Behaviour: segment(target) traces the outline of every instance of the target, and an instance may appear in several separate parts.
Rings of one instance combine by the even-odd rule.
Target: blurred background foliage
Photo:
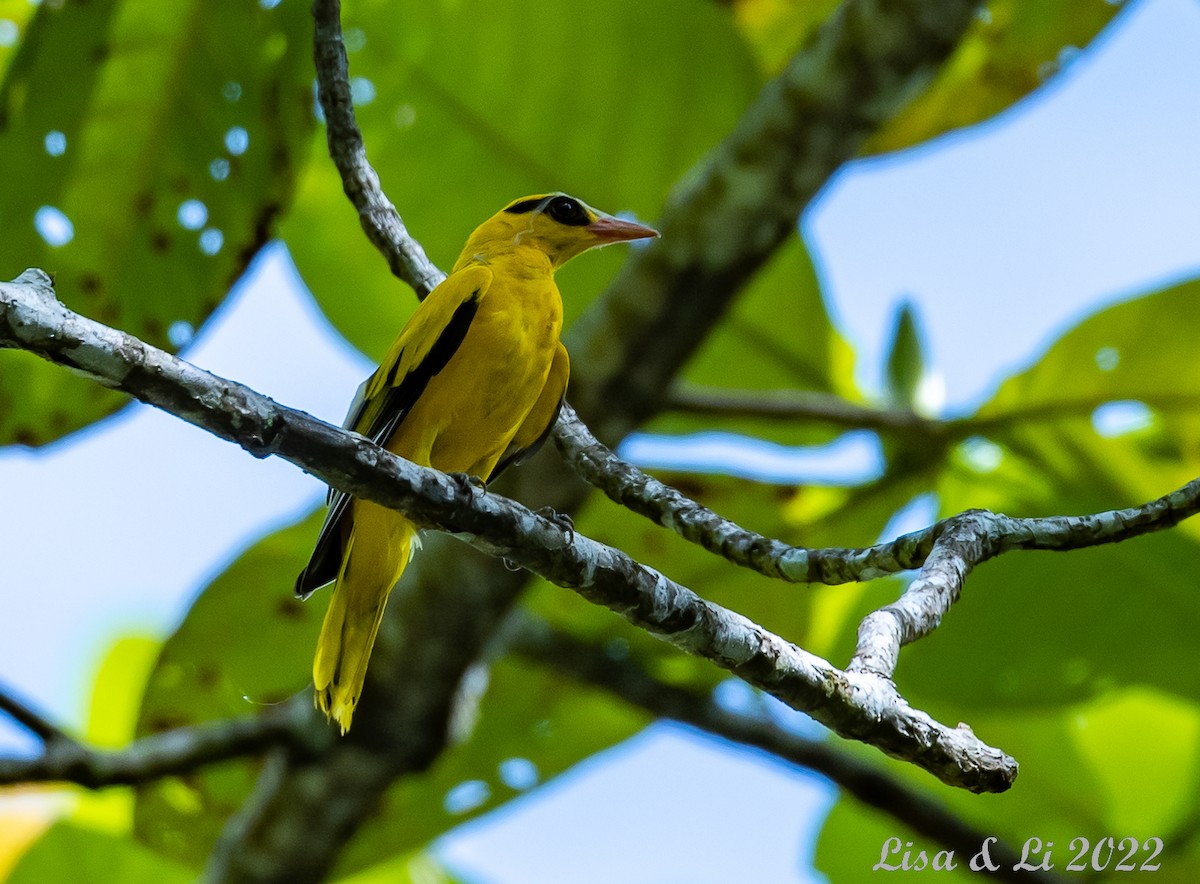
[[[68,305],[163,347],[184,347],[267,240],[282,238],[325,315],[354,346],[377,359],[416,302],[366,243],[328,158],[313,102],[307,3],[0,2],[0,23],[14,38],[0,41],[1,279],[34,265],[53,271]],[[652,221],[674,183],[727,132],[758,88],[835,7],[834,2],[543,2],[532,19],[517,0],[357,0],[344,10],[355,98],[369,153],[412,230],[440,266],[450,265],[466,231],[510,197],[553,185]],[[905,651],[896,679],[913,703],[945,721],[968,720],[981,737],[1019,757],[1023,773],[1011,793],[981,797],[953,791],[860,745],[840,746],[939,798],[981,829],[1019,842],[1031,832],[1064,845],[1079,833],[1165,837],[1175,880],[1196,879],[1200,713],[1191,646],[1200,622],[1194,575],[1200,526],[1191,523],[1135,543],[1074,554],[1014,554],[980,568],[944,629]],[[799,545],[870,544],[911,501],[934,499],[941,515],[981,506],[1017,515],[1077,513],[1140,503],[1200,474],[1199,384],[1190,330],[1200,327],[1200,282],[1142,294],[1079,322],[972,414],[887,436],[883,474],[857,487],[784,487],[708,473],[664,477],[743,525]],[[88,740],[117,747],[131,736],[244,712],[244,698],[270,705],[304,690],[320,608],[261,590],[305,563],[319,514],[260,540],[210,583],[165,645],[131,640],[116,646],[98,674]],[[493,663],[476,728],[425,774],[399,782],[342,859],[343,881],[450,880],[422,850],[438,835],[505,802],[644,727],[645,714],[516,658]],[[680,376],[689,385],[765,392],[811,390],[878,407],[919,408],[923,366],[919,322],[907,309],[896,317],[886,396],[868,397],[852,381],[856,356],[830,319],[804,243],[798,235],[755,280]],[[86,797],[14,862],[13,882],[80,880],[86,864],[121,882],[194,880],[224,822],[250,791],[258,763],[238,761],[147,786]],[[870,143],[870,152],[898,151],[993,115],[1035,88],[1103,28],[1117,7],[1092,0],[991,0],[940,77]],[[576,526],[839,664],[848,658],[859,618],[903,589],[899,578],[850,587],[789,587],[734,568],[596,496]],[[120,409],[123,398],[20,353],[0,351],[0,444],[43,445]],[[710,692],[723,676],[554,586],[534,585],[522,604],[556,626],[627,656],[668,682]],[[896,824],[846,798],[836,805],[822,832],[816,864],[834,881],[853,880]],[[653,429],[672,433],[714,427],[786,443],[829,441],[842,431],[810,422],[665,413]],[[584,310],[623,258],[615,249],[562,271],[570,318]]]

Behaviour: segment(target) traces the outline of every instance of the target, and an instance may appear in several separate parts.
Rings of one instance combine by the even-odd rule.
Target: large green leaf
[[[515,196],[547,190],[567,190],[608,211],[632,211],[648,219],[657,212],[670,185],[730,128],[758,86],[753,60],[723,11],[705,0],[665,4],[623,0],[595,3],[555,0],[534,5],[516,0],[466,0],[454,3],[364,1],[345,7],[352,76],[360,96],[357,111],[369,152],[388,193],[437,264],[448,269],[471,230]],[[306,169],[297,203],[282,230],[305,280],[334,324],[363,352],[379,358],[415,304],[365,242],[332,166],[321,150]],[[574,262],[559,275],[569,321],[593,297],[623,259],[622,249],[609,249]]]
[[[847,744],[845,749],[870,759],[911,787],[928,793],[982,834],[1001,837],[1019,850],[1028,839],[1038,838],[1059,873],[1065,872],[1086,837],[1092,847],[1105,838],[1163,839],[1162,871],[1173,881],[1195,881],[1200,862],[1186,851],[1195,821],[1199,712],[1196,706],[1154,692],[1137,689],[1106,694],[1087,704],[1015,713],[1009,710],[971,715],[971,725],[981,738],[1014,754],[1021,763],[1020,777],[1008,793],[978,796],[947,787],[909,765],[880,758],[863,747]],[[875,864],[885,838],[896,836],[931,854],[940,848],[902,825],[845,798],[836,806],[821,834],[817,864],[833,881],[859,879],[848,870]],[[1113,868],[1129,848],[1129,842],[1108,864],[1114,881],[1128,878]],[[1148,858],[1150,850],[1137,850],[1136,864]],[[1085,867],[1091,864],[1090,848],[1082,859]],[[970,856],[955,858],[965,868]],[[1100,863],[1108,858],[1102,845]]]
[[[0,91],[0,162],[6,183],[0,202],[0,278],[12,278],[27,266],[40,266],[55,273],[59,294],[70,307],[164,347],[182,344],[218,304],[272,230],[276,216],[290,197],[298,151],[306,149],[312,127],[308,12],[301,3],[288,3],[272,10],[251,2],[215,6],[198,0],[168,4],[80,0],[42,4],[27,28]],[[84,425],[120,405],[123,399],[24,353],[0,352],[0,443],[41,444]]]
[[[1198,696],[1189,661],[1194,655],[1192,636],[1200,626],[1200,602],[1191,576],[1200,562],[1200,544],[1191,525],[1121,543],[1063,554],[1014,552],[981,566],[969,576],[963,595],[935,634],[904,650],[897,676],[901,689],[915,696],[953,698],[960,716],[969,707],[1057,704],[1081,699],[1112,686],[1145,683],[1192,698]],[[1148,462],[1133,440],[1099,438],[1085,421],[1071,423],[1006,434],[994,482],[961,468],[946,473],[940,496],[946,513],[978,506],[1024,515],[1082,513],[1139,503],[1191,478],[1181,461]]]
[[[1088,415],[1102,403],[1134,399],[1162,412],[1200,412],[1200,372],[1195,371],[1196,341],[1194,330],[1200,326],[1200,280],[1192,280],[1112,306],[1082,321],[1053,344],[1031,367],[1006,381],[988,403],[980,409],[978,416],[993,422],[1008,416],[1055,417],[1061,415]]]
[[[1120,2],[1101,0],[990,0],[981,10],[956,49],[926,89],[869,140],[866,153],[880,153],[914,146],[947,132],[979,123],[1006,109],[1066,68],[1111,20],[1121,7]],[[836,0],[732,0],[735,22],[767,72],[776,73],[838,7]]]
[[[940,483],[939,494],[945,514],[977,506],[1024,516],[1085,513],[1142,503],[1183,484],[1200,472],[1200,442],[1194,418],[1200,411],[1200,385],[1194,367],[1194,328],[1200,319],[1200,284],[1191,282],[1107,308],[1068,331],[1031,367],[1005,382],[979,413],[981,436],[964,442]],[[1053,704],[1082,699],[1114,685],[1147,684],[1191,698],[1200,697],[1190,676],[1191,636],[1200,626],[1200,607],[1191,576],[1200,560],[1200,526],[1188,521],[1172,530],[1118,545],[1063,554],[1011,553],[971,574],[963,596],[935,635],[904,651],[897,678],[917,695],[949,697],[966,706]],[[1095,409],[1110,401],[1144,402],[1158,418],[1138,430],[1110,436],[1099,434],[1090,417]]]
[[[194,872],[155,854],[131,839],[93,830],[64,821],[55,824],[31,846],[7,878],[8,884],[50,884],[54,882],[120,882],[124,884],[186,884],[195,880]]]
[[[642,715],[610,702],[606,696],[559,680],[554,674],[503,661],[491,668],[475,726],[466,740],[448,749],[429,773],[407,777],[389,790],[378,812],[355,837],[339,867],[348,873],[421,846],[440,834],[555,775],[580,760],[629,736],[645,723]],[[295,574],[309,555],[318,524],[315,517],[273,534],[249,549],[202,593],[175,634],[166,643],[148,685],[141,711],[139,734],[221,717],[251,714],[257,708],[309,690],[311,659],[326,600],[322,595],[303,605],[292,599],[282,575]],[[155,850],[199,869],[228,817],[251,792],[259,764],[247,761],[221,765],[184,778],[170,778],[139,789],[135,820],[138,837]]]
[[[1066,66],[1118,12],[1119,4],[1097,0],[991,0],[972,24],[948,62],[942,66],[930,87],[868,142],[867,152],[878,153],[914,146],[949,131],[978,123],[1011,106]]]
[[[311,659],[324,609],[319,600],[303,605],[291,596],[286,575],[296,574],[304,563],[318,528],[316,516],[265,538],[245,553],[203,591],[191,608],[182,624],[164,645],[145,692],[138,723],[139,735],[224,717],[245,716],[308,689]],[[135,813],[135,829],[140,840],[162,853],[199,868],[207,857],[224,822],[250,792],[258,772],[256,761],[213,766],[186,778],[168,778],[139,788]]]
[[[549,780],[580,761],[633,735],[647,723],[646,715],[614,701],[610,695],[558,678],[552,671],[503,660],[489,668],[487,689],[468,739],[450,746],[427,774],[400,779],[387,793],[378,812],[351,841],[340,867],[348,869],[400,852],[419,848],[466,821],[491,810]]]
[[[853,351],[831,323],[818,279],[802,239],[798,235],[787,242],[755,277],[734,303],[727,318],[717,325],[680,374],[686,386],[764,392],[799,389],[859,398],[853,384]],[[838,431],[812,422],[751,419],[734,414],[727,418],[669,412],[651,423],[649,430],[664,433],[680,433],[716,427],[786,444],[810,444],[828,442]]]

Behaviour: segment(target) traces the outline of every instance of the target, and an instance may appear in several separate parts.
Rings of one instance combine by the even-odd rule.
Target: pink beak
[[[597,220],[587,225],[587,229],[599,242],[604,244],[624,241],[628,241],[654,237],[658,237],[659,233],[653,228],[605,214],[600,214]]]

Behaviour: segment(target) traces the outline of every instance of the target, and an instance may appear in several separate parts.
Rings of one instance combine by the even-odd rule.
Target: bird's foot
[[[568,514],[558,512],[550,506],[544,506],[535,511],[536,513],[549,521],[553,523],[568,534],[568,543],[573,543],[575,536],[575,531],[572,518]]]
[[[447,474],[456,487],[459,496],[465,500],[471,499],[476,490],[486,493],[487,489],[486,481],[477,476],[463,472],[452,472]]]

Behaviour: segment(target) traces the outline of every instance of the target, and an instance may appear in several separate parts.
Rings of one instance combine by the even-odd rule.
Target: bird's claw
[[[486,493],[487,489],[486,482],[477,476],[463,472],[453,472],[447,474],[455,485],[461,497],[465,499],[469,499],[473,496],[475,489]]]
[[[537,510],[536,513],[549,521],[553,523],[568,534],[568,543],[573,543],[575,538],[575,531],[572,518],[567,514],[558,512],[550,506],[546,506]]]

